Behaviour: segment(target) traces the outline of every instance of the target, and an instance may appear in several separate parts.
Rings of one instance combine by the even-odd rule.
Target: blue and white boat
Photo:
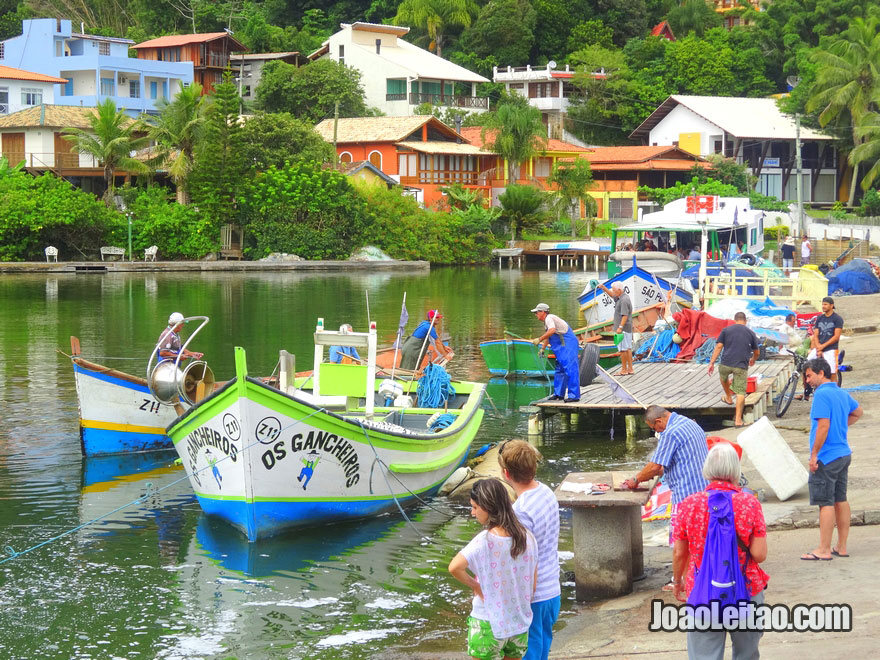
[[[693,302],[693,295],[690,283],[683,279],[673,283],[638,266],[634,265],[604,281],[604,286],[611,290],[613,284],[620,282],[632,301],[633,321],[641,332],[645,326],[653,326],[654,321],[661,317],[662,306],[668,304],[690,307]],[[595,331],[610,325],[613,320],[615,300],[600,288],[588,285],[577,299],[588,330]]]

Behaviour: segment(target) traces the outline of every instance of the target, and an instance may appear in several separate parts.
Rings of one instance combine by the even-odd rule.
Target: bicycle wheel
[[[790,406],[792,401],[794,398],[799,378],[799,374],[795,372],[784,387],[776,401],[776,417],[778,418],[783,416]]]

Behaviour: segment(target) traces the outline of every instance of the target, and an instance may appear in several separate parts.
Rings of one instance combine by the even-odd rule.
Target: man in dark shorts
[[[843,318],[835,312],[835,306],[833,297],[828,296],[822,299],[822,313],[813,320],[813,332],[811,340],[811,349],[807,359],[823,358],[828,362],[832,374],[837,373],[839,341],[844,324]]]
[[[795,245],[793,238],[789,235],[780,247],[783,267],[786,277],[790,274],[791,269],[794,267]]]
[[[811,408],[810,459],[809,465],[810,473],[809,482],[810,504],[819,506],[820,544],[815,549],[802,555],[801,560],[813,561],[820,560],[827,561],[837,557],[848,557],[847,544],[851,512],[846,496],[848,471],[852,451],[848,444],[848,428],[862,416],[863,410],[854,398],[831,381],[832,372],[826,360],[818,358],[808,361],[805,372],[808,381],[815,391]],[[835,525],[838,530],[838,545],[832,549],[832,535]]]
[[[749,366],[755,365],[759,352],[757,335],[746,324],[746,314],[738,311],[734,317],[735,323],[723,329],[717,338],[715,347],[708,366],[708,373],[713,374],[715,362],[721,352],[719,374],[724,394],[721,400],[730,405],[734,404],[733,395],[736,394],[736,408],[734,424],[737,428],[743,426],[743,415]],[[731,386],[729,381],[731,377],[733,381]]]

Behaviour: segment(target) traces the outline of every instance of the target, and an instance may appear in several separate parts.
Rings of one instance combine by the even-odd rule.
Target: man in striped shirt
[[[561,600],[561,590],[559,574],[558,544],[560,523],[558,503],[552,489],[535,479],[539,455],[536,449],[523,440],[504,441],[497,457],[505,479],[518,496],[513,507],[521,523],[536,537],[538,555],[537,580],[531,603],[532,621],[529,629],[527,650],[522,660],[547,660],[552,642],[552,628],[559,616]]]
[[[706,434],[694,420],[652,404],[646,409],[645,419],[648,426],[659,435],[659,441],[652,458],[636,476],[623,482],[630,488],[636,488],[640,482],[648,481],[657,476],[664,475],[666,482],[672,493],[672,502],[670,522],[670,547],[674,544],[677,513],[679,503],[693,493],[704,490],[708,484],[701,471],[708,453]],[[664,590],[672,591],[672,584],[664,586]]]

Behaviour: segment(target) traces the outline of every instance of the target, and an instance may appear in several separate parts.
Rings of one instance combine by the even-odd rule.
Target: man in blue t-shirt
[[[864,414],[861,406],[848,394],[831,381],[832,371],[827,361],[820,357],[808,361],[805,371],[808,383],[815,389],[811,411],[809,495],[810,505],[819,505],[820,543],[816,549],[801,556],[802,561],[830,560],[836,557],[849,557],[846,545],[850,524],[850,507],[846,498],[848,470],[852,452],[848,444],[848,427],[856,422]],[[832,533],[836,524],[838,531],[838,544],[832,549]]]

